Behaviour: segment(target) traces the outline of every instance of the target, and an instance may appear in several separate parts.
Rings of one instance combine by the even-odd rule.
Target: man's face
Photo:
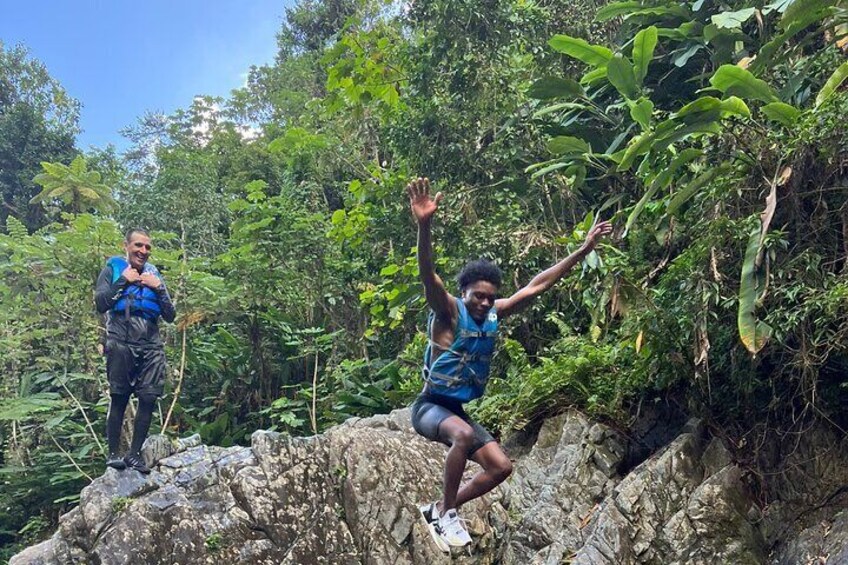
[[[498,287],[488,281],[481,280],[468,285],[462,293],[462,299],[472,318],[479,323],[483,321],[494,304],[497,297]]]
[[[151,241],[149,237],[139,232],[134,232],[131,236],[129,241],[125,242],[124,246],[130,265],[137,270],[141,271],[148,259],[151,251]]]

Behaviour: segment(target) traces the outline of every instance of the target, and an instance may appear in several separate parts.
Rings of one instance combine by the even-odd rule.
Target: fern
[[[15,242],[21,242],[29,236],[26,226],[19,220],[16,217],[9,215],[6,220],[6,228],[9,235]]]

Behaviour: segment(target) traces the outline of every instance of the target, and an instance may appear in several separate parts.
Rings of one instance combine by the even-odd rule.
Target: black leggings
[[[156,403],[156,396],[143,395],[138,398],[138,408],[134,424],[134,430],[129,453],[138,454],[148,433]],[[121,430],[125,412],[130,396],[126,395],[112,394],[107,421],[107,434],[108,446],[110,454],[117,454],[119,449]]]

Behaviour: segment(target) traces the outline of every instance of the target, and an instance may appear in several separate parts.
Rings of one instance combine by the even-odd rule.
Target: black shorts
[[[160,346],[145,347],[128,345],[116,340],[108,339],[105,348],[107,367],[107,376],[111,394],[120,395],[127,395],[134,393],[138,396],[144,395],[160,397],[163,393],[166,371],[166,360],[164,349]]]
[[[442,437],[439,433],[439,425],[446,419],[452,416],[457,416],[470,425],[474,433],[474,441],[468,451],[469,457],[487,443],[495,441],[494,437],[480,424],[472,420],[464,410],[461,403],[447,398],[425,393],[423,393],[417,397],[411,408],[412,412],[411,418],[413,427],[417,433],[432,441],[437,441],[449,446],[452,445],[449,439]]]

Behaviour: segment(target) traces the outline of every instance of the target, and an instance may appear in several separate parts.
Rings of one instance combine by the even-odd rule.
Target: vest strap
[[[480,361],[487,362],[491,361],[491,356],[487,355],[472,353],[462,353],[461,356],[461,363],[465,364],[469,362],[475,362]]]
[[[461,365],[465,365],[469,362],[473,362],[480,361],[487,362],[491,361],[492,357],[491,355],[487,355],[475,353],[463,353],[450,348],[445,349],[431,340],[429,346],[438,348],[442,353],[438,356],[449,354],[458,359]]]
[[[428,369],[424,369],[424,378],[426,382],[431,383],[433,377],[441,379],[444,383],[438,383],[442,386],[445,386],[449,388],[456,388],[464,384],[464,380],[460,377],[432,371]]]
[[[485,338],[497,336],[497,332],[476,331],[464,329],[459,330],[460,337],[465,338]]]

